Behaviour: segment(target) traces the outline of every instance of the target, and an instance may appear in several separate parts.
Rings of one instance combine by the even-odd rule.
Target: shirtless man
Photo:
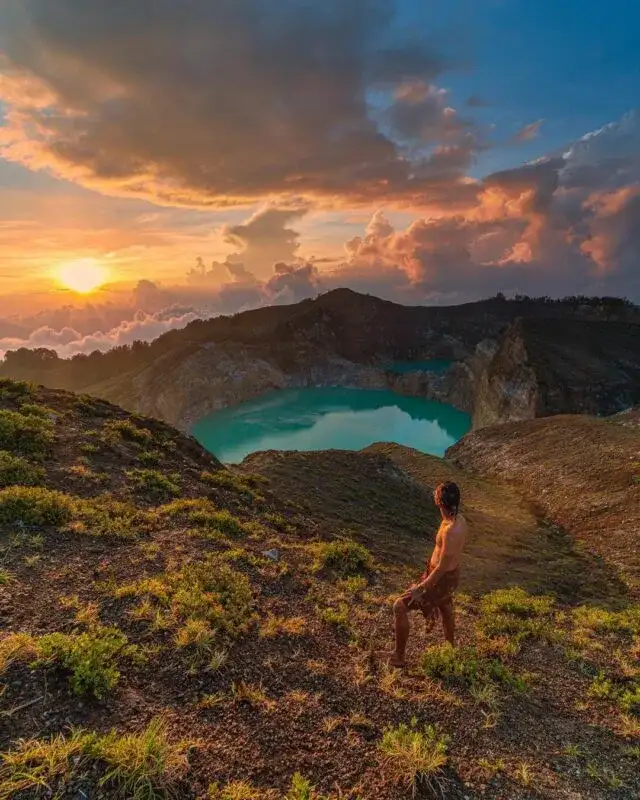
[[[434,492],[434,500],[441,513],[442,519],[436,538],[435,546],[425,572],[418,583],[411,586],[394,604],[396,646],[393,652],[384,654],[384,658],[395,667],[405,667],[405,653],[410,627],[408,613],[414,611],[420,611],[432,626],[440,612],[445,638],[454,645],[455,629],[453,595],[458,585],[459,579],[461,554],[466,540],[467,526],[463,516],[459,513],[460,491],[455,483],[446,482],[439,485]]]

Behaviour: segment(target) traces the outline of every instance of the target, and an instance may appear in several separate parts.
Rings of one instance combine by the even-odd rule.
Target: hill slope
[[[389,644],[390,598],[401,589],[403,564],[385,559],[384,528],[411,524],[405,538],[422,537],[412,513],[428,516],[427,493],[383,456],[335,456],[345,493],[330,509],[331,491],[311,496],[315,466],[298,461],[299,497],[279,496],[285,485],[266,455],[246,472],[225,470],[193,442],[165,425],[86,398],[5,382],[0,385],[0,788],[1,800],[60,797],[210,800],[401,800],[439,786],[446,798],[626,798],[638,793],[638,674],[633,672],[634,639],[640,632],[637,610],[574,608],[515,591],[461,597],[458,651],[441,648],[439,631],[426,641],[420,623],[412,642],[410,670],[397,674],[371,659],[371,648]],[[378,527],[367,540],[376,558],[348,535],[334,536],[349,512],[361,534],[370,519]],[[370,510],[376,494],[383,502]]]
[[[469,435],[448,451],[447,456],[463,469],[499,478],[506,487],[515,486],[522,490],[551,518],[555,520],[578,541],[616,567],[636,594],[640,591],[640,430],[625,423],[634,415],[628,414],[606,420],[585,416],[560,416],[486,428]]]

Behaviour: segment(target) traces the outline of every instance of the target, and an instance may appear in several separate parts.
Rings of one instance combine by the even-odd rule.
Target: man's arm
[[[429,575],[427,579],[418,584],[414,590],[421,593],[430,588],[438,582],[443,574],[451,570],[455,562],[457,539],[455,532],[452,534],[451,529],[443,533],[443,540],[438,563]]]

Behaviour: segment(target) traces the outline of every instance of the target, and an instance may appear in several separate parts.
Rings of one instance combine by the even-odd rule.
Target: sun
[[[85,258],[63,264],[56,269],[56,276],[59,282],[65,287],[78,293],[85,294],[90,293],[104,284],[107,280],[109,276],[109,272],[107,268],[94,258]]]

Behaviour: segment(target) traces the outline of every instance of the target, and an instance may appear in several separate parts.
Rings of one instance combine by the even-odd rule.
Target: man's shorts
[[[433,586],[426,590],[418,600],[412,600],[410,588],[401,598],[401,599],[407,611],[418,611],[422,613],[427,617],[431,616],[436,610],[444,606],[451,605],[453,601],[453,596],[459,584],[460,572],[460,568],[456,569],[443,574],[439,581]],[[421,582],[427,578],[431,570],[429,570],[422,577]]]

